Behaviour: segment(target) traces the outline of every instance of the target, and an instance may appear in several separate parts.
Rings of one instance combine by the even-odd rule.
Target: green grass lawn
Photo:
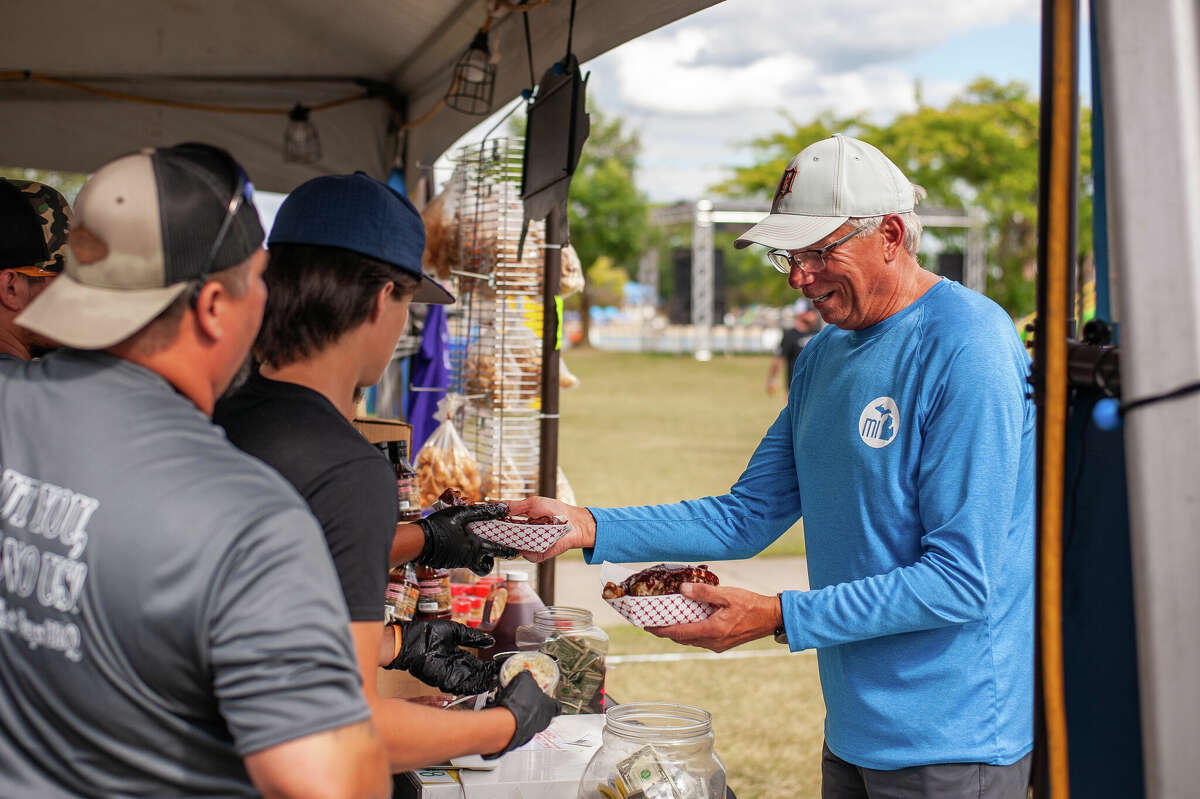
[[[823,737],[824,706],[819,688],[815,653],[807,652],[788,656],[723,661],[699,660],[662,663],[627,663],[608,667],[607,690],[617,702],[668,701],[705,708],[713,715],[715,747],[726,768],[728,783],[740,799],[811,799],[820,795],[820,754]],[[625,653],[698,651],[651,635],[633,626],[609,628],[613,652]],[[737,649],[782,651],[782,647],[767,638]]]
[[[687,356],[630,354],[584,349],[567,351],[563,358],[581,381],[580,386],[561,394],[559,460],[580,505],[617,506],[668,502],[724,493],[740,475],[761,438],[784,404],[783,395],[767,396],[765,386],[769,358],[765,356],[717,356],[705,364]],[[802,525],[796,525],[767,549],[764,555],[803,555]]]

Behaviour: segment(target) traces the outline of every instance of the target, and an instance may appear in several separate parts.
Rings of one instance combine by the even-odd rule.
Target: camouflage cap
[[[33,277],[49,277],[61,273],[65,265],[67,239],[72,217],[71,209],[63,195],[51,187],[35,181],[0,179],[0,257],[0,269],[10,269]]]

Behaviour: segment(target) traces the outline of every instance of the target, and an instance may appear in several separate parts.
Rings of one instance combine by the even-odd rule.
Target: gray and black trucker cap
[[[103,349],[124,340],[149,323],[196,280],[241,263],[262,246],[264,235],[252,198],[253,188],[241,167],[225,151],[208,145],[189,143],[168,148],[148,149],[110,161],[92,176],[77,197],[64,272],[16,320],[18,324],[61,343],[83,349]],[[235,211],[216,251],[211,250],[231,209]]]

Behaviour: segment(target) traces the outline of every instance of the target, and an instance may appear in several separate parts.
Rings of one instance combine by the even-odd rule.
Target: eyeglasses
[[[782,274],[789,274],[793,268],[799,267],[804,273],[813,273],[822,271],[826,268],[825,257],[830,251],[862,232],[864,228],[858,228],[822,248],[797,251],[793,253],[787,250],[779,249],[768,250],[767,255],[773,267]]]
[[[253,187],[244,171],[229,157],[230,163],[236,168],[237,180],[236,188],[227,205],[226,213],[215,237],[207,257],[204,272],[205,276],[211,272],[217,255],[239,210],[244,201],[250,201],[253,193]]]
[[[235,189],[226,206],[226,212],[208,253],[203,271],[193,281],[190,299],[190,306],[195,308],[201,290],[213,271],[217,256],[232,225],[235,218],[244,202],[252,202],[254,188],[245,172],[232,156],[222,149],[201,143],[178,144],[175,149],[187,148],[213,154],[225,162],[230,173],[236,175]]]

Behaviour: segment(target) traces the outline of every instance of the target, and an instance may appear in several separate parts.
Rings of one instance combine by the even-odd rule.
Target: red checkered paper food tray
[[[486,540],[521,551],[544,552],[565,535],[571,528],[570,523],[565,521],[560,524],[526,524],[501,520],[488,520],[470,523],[466,526],[472,533]]]
[[[654,627],[697,622],[707,618],[716,610],[712,605],[687,598],[680,594],[669,594],[660,596],[625,596],[605,600],[614,610],[631,623],[639,627]],[[619,583],[635,572],[606,561],[602,567],[602,585],[607,582]]]
[[[638,627],[654,627],[697,622],[707,618],[716,610],[710,605],[690,599],[680,594],[670,594],[661,596],[637,597],[624,596],[606,601],[623,617]]]

